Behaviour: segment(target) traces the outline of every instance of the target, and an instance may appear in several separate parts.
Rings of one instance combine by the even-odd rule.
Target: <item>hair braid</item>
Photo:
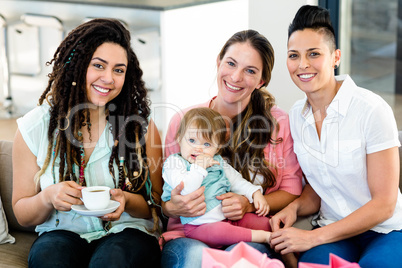
[[[262,186],[265,189],[275,186],[276,182],[274,170],[275,166],[271,163],[265,160],[264,149],[269,143],[274,144],[281,143],[281,139],[275,140],[274,132],[279,130],[279,126],[270,111],[274,104],[274,99],[272,95],[268,93],[265,88],[261,89],[256,89],[252,94],[251,99],[247,107],[243,112],[233,119],[233,124],[234,132],[230,142],[231,152],[226,151],[225,155],[229,157],[231,163],[242,175],[247,180],[254,182],[257,174],[263,175],[264,179]],[[250,177],[250,170],[253,171],[253,177]]]

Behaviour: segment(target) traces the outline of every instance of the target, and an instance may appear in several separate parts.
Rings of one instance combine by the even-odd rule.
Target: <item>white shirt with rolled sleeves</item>
[[[394,147],[399,146],[398,132],[394,116],[391,108],[382,98],[368,90],[358,87],[348,75],[336,76],[337,81],[344,81],[335,97],[327,109],[327,115],[323,122],[320,140],[318,136],[311,107],[306,98],[296,102],[289,113],[291,132],[294,142],[294,149],[301,167],[309,183],[321,199],[319,218],[317,222],[320,226],[324,226],[344,218],[368,202],[371,198],[367,180],[366,155]],[[402,197],[399,189],[397,202],[393,216],[371,230],[382,233],[388,233],[402,228]]]

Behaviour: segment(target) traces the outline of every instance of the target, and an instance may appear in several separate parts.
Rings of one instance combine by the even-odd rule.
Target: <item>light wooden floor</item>
[[[402,95],[388,94],[380,94],[389,104],[392,108],[394,112],[397,124],[399,130],[402,130]],[[17,127],[16,120],[15,118],[11,119],[1,119],[0,117],[0,140],[13,140]]]

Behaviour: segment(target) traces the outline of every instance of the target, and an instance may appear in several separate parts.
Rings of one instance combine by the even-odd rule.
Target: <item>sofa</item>
[[[6,243],[0,245],[0,267],[4,268],[11,267],[15,268],[18,267],[27,267],[27,261],[29,250],[37,235],[34,231],[34,228],[27,228],[19,225],[14,215],[12,208],[12,142],[8,141],[0,141],[0,192],[1,200],[5,214],[5,215],[0,215],[0,221],[3,221],[4,217],[7,219],[6,223],[8,224],[9,234],[16,239],[14,244]],[[1,233],[4,229],[0,230]],[[2,213],[0,208],[0,213]]]
[[[11,200],[12,198],[12,161],[11,157],[12,153],[12,142],[8,141],[0,141],[0,195],[8,225],[9,234],[15,238],[15,243],[6,243],[0,245],[0,267],[3,268],[14,267],[12,268],[21,267],[27,267],[27,261],[29,250],[37,235],[34,231],[34,228],[27,228],[19,225],[13,213]],[[307,219],[302,219],[295,224],[296,227],[306,229],[310,229]],[[399,150],[401,166],[402,166],[402,146]],[[399,139],[402,144],[402,130],[399,133]],[[400,177],[400,186],[402,186],[402,171]],[[0,227],[0,235],[2,231]],[[0,213],[2,212],[0,206]],[[0,216],[0,222],[2,219]]]

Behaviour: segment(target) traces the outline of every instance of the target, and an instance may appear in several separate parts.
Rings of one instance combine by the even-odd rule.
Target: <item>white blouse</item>
[[[336,77],[337,81],[344,81],[337,94],[327,109],[327,115],[323,122],[320,140],[318,136],[311,107],[306,98],[295,103],[289,114],[291,131],[294,142],[294,149],[301,167],[308,181],[317,194],[321,197],[321,205],[318,222],[319,226],[324,226],[344,218],[371,200],[371,196],[367,180],[366,155],[391,148],[400,145],[395,119],[391,108],[382,98],[368,90],[358,87],[348,75]],[[384,233],[402,229],[402,197],[399,189],[396,207],[393,216],[372,229],[377,232]]]

